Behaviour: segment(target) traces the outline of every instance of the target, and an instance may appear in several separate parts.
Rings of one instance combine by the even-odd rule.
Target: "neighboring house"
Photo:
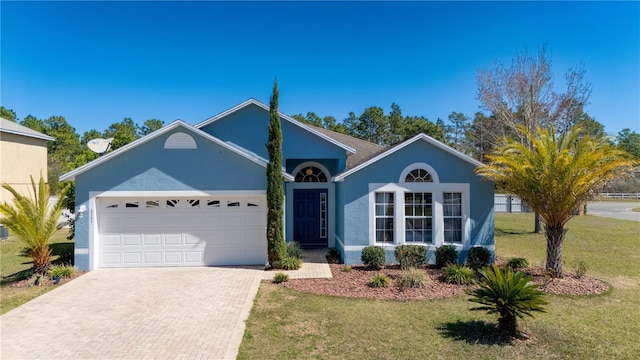
[[[268,106],[251,99],[235,107],[193,126],[178,120],[138,140],[62,176],[60,180],[76,180],[75,263],[81,270],[108,267],[227,265],[266,264],[266,185]],[[287,241],[296,241],[305,247],[335,247],[340,251],[346,264],[360,263],[361,249],[369,245],[385,246],[389,261],[394,261],[393,250],[399,244],[419,244],[428,247],[428,260],[433,263],[435,248],[449,243],[460,250],[460,261],[464,261],[468,249],[473,246],[482,246],[494,251],[493,183],[482,181],[473,171],[480,163],[425,135],[420,135],[388,148],[299,122],[281,113],[283,140],[283,179],[285,183],[285,235]]]
[[[6,119],[0,117],[0,183],[6,183],[10,185],[19,193],[28,196],[32,194],[31,185],[31,175],[38,182],[41,174],[47,180],[47,142],[55,139],[31,129]],[[12,203],[13,198],[10,192],[2,188],[0,191],[0,202]]]

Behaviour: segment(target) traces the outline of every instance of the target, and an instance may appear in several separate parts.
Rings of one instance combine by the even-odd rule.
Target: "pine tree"
[[[267,230],[266,234],[268,249],[268,260],[270,265],[274,266],[286,256],[286,246],[284,241],[283,228],[283,213],[284,191],[282,172],[282,138],[280,118],[278,112],[278,101],[279,93],[276,80],[274,82],[273,92],[270,101],[270,118],[268,130],[268,143],[266,144],[269,156],[269,163],[267,167],[267,205],[268,209],[267,222]]]

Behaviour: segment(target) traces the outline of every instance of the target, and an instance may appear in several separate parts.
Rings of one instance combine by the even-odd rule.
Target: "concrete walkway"
[[[235,359],[245,330],[245,323],[262,279],[272,279],[275,272],[254,268],[208,267],[188,268],[112,269],[101,269],[90,272],[5,314],[0,317],[0,359]],[[325,257],[326,249],[304,251],[303,266],[299,271],[286,271],[292,278],[332,277]]]
[[[332,275],[326,259],[327,249],[323,248],[321,249],[309,249],[303,250],[302,265],[299,270],[290,271],[272,270],[262,272],[262,279],[267,280],[273,279],[274,275],[279,272],[282,272],[288,275],[290,279],[321,278],[332,278]]]

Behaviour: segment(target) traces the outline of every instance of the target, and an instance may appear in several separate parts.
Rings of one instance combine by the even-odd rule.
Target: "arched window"
[[[409,172],[406,176],[404,180],[406,182],[433,182],[433,179],[430,173],[426,170],[421,168],[417,168]]]
[[[308,166],[303,168],[296,174],[295,179],[296,182],[327,182],[327,177],[325,173],[320,169],[316,167],[312,166]]]

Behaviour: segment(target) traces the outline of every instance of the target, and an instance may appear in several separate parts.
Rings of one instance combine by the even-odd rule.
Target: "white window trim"
[[[434,168],[429,165],[425,163],[413,163],[406,167],[402,172],[399,179],[398,183],[405,183],[406,176],[412,171],[418,169],[423,169],[427,171],[431,176],[434,183],[440,183],[439,177],[437,173]]]
[[[332,178],[331,174],[327,169],[326,167],[321,164],[317,162],[312,161],[308,161],[300,164],[294,168],[291,174],[292,174],[295,180],[295,177],[302,169],[310,167],[315,167],[321,170],[325,175],[327,179],[326,183],[327,183],[331,182],[331,178]],[[323,184],[321,183],[315,183],[318,184]]]
[[[462,242],[447,244],[452,245],[458,250],[467,249],[470,245],[471,224],[470,213],[470,184],[466,183],[370,183],[368,196],[369,202],[369,245],[375,245],[389,247],[394,247],[399,245],[414,244],[426,246],[430,250],[444,245],[443,192],[456,192],[462,194]],[[433,208],[433,243],[429,244],[412,242],[408,243],[405,240],[404,192],[428,192],[432,193]],[[394,221],[394,243],[377,243],[375,240],[375,192],[395,192],[394,206],[396,207]]]

